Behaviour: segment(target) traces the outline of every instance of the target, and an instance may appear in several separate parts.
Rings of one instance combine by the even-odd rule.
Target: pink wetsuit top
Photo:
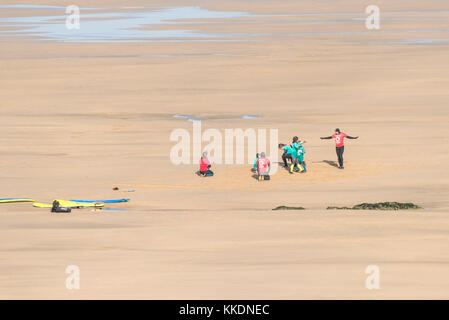
[[[208,159],[201,159],[200,162],[200,171],[207,171],[208,169],[208,165],[209,167],[210,163]]]
[[[258,172],[268,172],[268,167],[270,163],[270,160],[266,158],[260,158],[257,160],[257,164]]]

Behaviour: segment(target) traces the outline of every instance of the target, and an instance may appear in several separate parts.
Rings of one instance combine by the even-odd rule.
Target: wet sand
[[[447,136],[449,83],[447,76],[449,42],[407,43],[403,41],[449,38],[447,32],[421,32],[330,34],[326,32],[366,32],[363,21],[309,23],[314,17],[272,17],[247,21],[207,20],[179,26],[161,25],[156,28],[186,28],[208,33],[274,33],[278,35],[238,37],[240,41],[103,43],[68,43],[40,41],[34,37],[0,37],[0,151],[0,196],[5,197],[32,197],[43,203],[55,198],[74,199],[133,198],[129,203],[108,207],[129,209],[121,212],[95,212],[90,209],[73,211],[70,215],[56,214],[24,204],[0,204],[1,227],[0,240],[0,298],[153,298],[221,298],[248,299],[345,298],[354,299],[407,298],[448,299],[449,145]],[[260,183],[251,177],[250,166],[213,166],[217,176],[204,180],[194,175],[198,165],[171,165],[169,133],[178,127],[192,131],[192,123],[172,116],[176,114],[188,114],[203,119],[202,128],[278,128],[280,141],[287,143],[294,134],[306,139],[308,174],[292,176],[280,169],[270,182]],[[275,1],[260,2],[214,1],[201,4],[204,9],[268,14],[342,12],[363,12],[366,5],[344,0],[338,7],[332,1],[314,2]],[[411,16],[417,20],[382,20],[381,30],[448,30],[449,13],[397,14],[400,18]],[[327,205],[348,206],[358,203],[381,201],[415,202],[425,210],[394,212],[325,211]],[[347,141],[344,172],[324,161],[336,161],[333,142],[319,140],[337,127],[361,139]],[[449,11],[444,1],[380,1],[381,11]],[[65,289],[65,267],[74,264],[81,268],[81,290]],[[381,290],[365,289],[365,267],[372,264],[380,266]],[[0,9],[1,18],[35,14],[33,10]],[[305,212],[270,211],[277,205],[305,206]],[[143,5],[143,1],[109,2],[110,7]],[[101,7],[103,2],[79,1],[80,5]],[[122,190],[135,189],[134,194],[111,190],[116,185]],[[260,119],[240,119],[244,115],[261,115]],[[63,4],[55,1],[31,1],[40,4]],[[301,36],[284,35],[313,32],[320,34]]]

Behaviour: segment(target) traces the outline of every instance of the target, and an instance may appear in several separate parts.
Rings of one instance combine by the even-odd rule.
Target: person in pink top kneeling
[[[207,157],[207,152],[203,152],[202,156],[200,160],[200,168],[198,173],[203,176],[206,177],[212,176],[214,175],[213,171],[210,170],[211,166],[210,162]]]
[[[266,180],[270,180],[270,176],[269,174],[271,167],[270,159],[266,158],[265,152],[262,152],[259,157],[257,161],[257,167],[258,179],[259,181]]]

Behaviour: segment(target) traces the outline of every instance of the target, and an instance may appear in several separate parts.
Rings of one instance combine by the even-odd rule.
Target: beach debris
[[[283,206],[278,206],[278,207],[271,209],[274,210],[305,210],[305,208],[303,207],[299,207]]]
[[[135,192],[135,190],[134,189],[126,190],[121,190],[117,187],[113,187],[113,189],[111,190],[115,191],[119,191],[120,190],[122,192]]]
[[[418,209],[422,209],[421,207],[415,204],[411,203],[389,202],[381,202],[377,203],[363,203],[355,205],[352,207],[343,207],[331,206],[327,207],[327,210],[333,210],[331,209],[342,210],[397,210]]]
[[[262,117],[259,115],[244,115],[243,114],[242,119],[258,119]]]

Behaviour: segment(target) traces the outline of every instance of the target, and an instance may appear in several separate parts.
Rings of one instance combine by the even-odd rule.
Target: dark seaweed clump
[[[271,209],[274,210],[305,210],[305,208],[303,207],[296,207],[282,206],[278,206],[278,207]]]
[[[355,205],[352,207],[339,207],[331,206],[327,207],[328,210],[332,209],[345,210],[395,210],[418,209],[423,209],[420,207],[412,203],[389,202],[381,202],[377,203],[363,203]]]

